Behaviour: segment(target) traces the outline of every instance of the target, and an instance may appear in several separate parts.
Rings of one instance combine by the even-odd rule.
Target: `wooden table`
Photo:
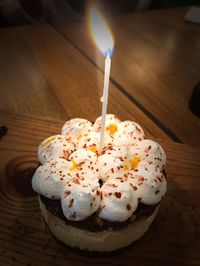
[[[111,27],[113,30],[116,41],[115,49],[113,54],[111,75],[114,83],[118,88],[125,95],[144,112],[172,138],[173,140],[195,145],[200,142],[200,119],[189,111],[188,104],[194,85],[200,81],[199,69],[200,65],[200,26],[184,22],[184,15],[188,9],[180,8],[178,9],[172,9],[160,10],[130,15],[126,15],[114,20]],[[75,47],[101,69],[103,69],[103,62],[102,55],[95,48],[87,32],[84,23],[75,22],[58,26],[56,27],[63,35]]]
[[[97,67],[91,44],[82,29],[82,23],[73,23],[59,27],[59,31],[48,25],[29,26],[3,29],[0,30],[0,123],[9,129],[0,141],[0,266],[17,265],[94,265],[172,265],[200,265],[199,227],[200,213],[199,207],[200,167],[200,150],[197,146],[199,133],[199,120],[186,107],[193,83],[197,78],[197,67],[200,61],[192,59],[199,57],[199,50],[194,47],[187,57],[184,53],[191,44],[187,41],[186,32],[198,43],[198,27],[190,24],[186,25],[181,21],[183,10],[158,11],[121,17],[115,22],[119,27],[120,35],[113,24],[116,36],[116,49],[113,59],[112,80],[110,88],[109,112],[114,113],[124,120],[128,119],[137,121],[142,125],[148,137],[158,139],[165,148],[168,159],[167,171],[168,177],[168,192],[162,203],[159,213],[149,232],[139,241],[123,252],[111,257],[93,258],[84,257],[74,253],[53,241],[42,225],[37,199],[30,189],[24,190],[24,183],[31,188],[28,171],[37,166],[37,148],[40,141],[52,134],[59,133],[63,122],[72,117],[82,117],[94,121],[101,111],[100,99],[103,78],[101,61]],[[178,49],[176,41],[179,36],[187,42]],[[169,114],[175,105],[180,112]],[[176,84],[177,90],[172,91],[171,84]],[[171,14],[171,21],[166,20],[167,14]],[[155,105],[155,99],[159,99],[159,106]],[[159,27],[156,23],[156,17],[161,24]],[[132,47],[130,58],[127,52]],[[148,64],[152,73],[147,72]],[[142,50],[134,52],[139,46]],[[184,140],[185,144],[176,143]],[[166,34],[162,32],[164,26]],[[183,119],[180,123],[177,118]]]

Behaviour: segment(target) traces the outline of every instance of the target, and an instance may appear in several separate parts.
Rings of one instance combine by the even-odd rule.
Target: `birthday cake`
[[[106,123],[103,148],[99,151],[99,146],[101,127],[101,117],[97,118],[94,124],[84,119],[75,118],[68,121],[63,126],[61,134],[49,137],[39,145],[38,156],[40,163],[32,179],[32,187],[38,194],[40,207],[44,221],[50,231],[56,238],[70,247],[88,251],[109,252],[128,246],[134,241],[142,237],[153,221],[160,206],[160,202],[166,191],[166,177],[165,172],[166,156],[162,147],[156,142],[145,138],[144,132],[140,125],[131,121],[120,121],[115,115],[110,114],[106,115]]]

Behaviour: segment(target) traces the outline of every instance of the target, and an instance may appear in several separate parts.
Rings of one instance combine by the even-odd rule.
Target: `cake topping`
[[[77,175],[83,178],[87,178],[88,180],[97,179],[99,178],[99,174],[97,170],[98,169],[97,160],[97,154],[87,149],[78,149],[69,156],[68,160],[70,160],[70,167],[69,169],[71,176],[77,176]]]
[[[106,131],[107,131],[112,134],[114,134],[116,131],[117,133],[118,125],[121,121],[115,116],[116,115],[111,114],[107,114],[106,117]],[[93,129],[98,132],[102,131],[101,130],[101,116],[97,118],[93,126]]]
[[[131,169],[137,169],[138,165],[141,160],[141,157],[139,155],[135,155],[131,160]]]
[[[67,219],[71,220],[76,221],[84,220],[85,219],[91,215],[96,211],[97,211],[100,205],[100,189],[98,179],[88,180],[90,179],[84,180],[78,180],[79,182],[78,181],[77,183],[77,179],[72,179],[71,181],[67,182],[67,183],[64,188],[61,197],[61,204],[63,212]]]
[[[136,197],[134,192],[129,182],[123,182],[123,183],[118,180],[114,179],[112,179],[105,183],[104,184],[101,188],[102,194],[102,198],[99,211],[99,216],[103,219],[108,220],[106,221],[116,222],[114,221],[122,222],[127,220],[137,208],[138,202],[138,198]]]
[[[76,146],[79,148],[87,148],[92,151],[96,152],[98,148],[100,139],[100,133],[94,132],[96,131],[91,131],[91,132],[83,134],[80,140],[78,142],[77,140]]]
[[[110,145],[108,144],[113,144],[115,135],[118,130],[118,126],[120,123],[121,122],[115,115],[111,114],[107,114],[106,117],[106,122],[104,136],[104,147]],[[98,117],[95,122],[93,126],[94,131],[98,132],[100,135],[101,129],[101,117]]]
[[[79,140],[81,138],[81,134],[83,134],[89,132],[93,130],[92,123],[89,121],[85,119],[78,118],[74,118],[66,122],[62,128],[62,135],[69,136],[67,137],[77,138]]]
[[[117,145],[127,146],[128,147],[139,141],[143,140],[144,138],[144,132],[142,128],[136,123],[131,121],[125,121],[118,124],[118,130],[115,134],[114,139],[114,143]]]
[[[121,177],[125,175],[130,170],[131,166],[131,154],[127,147],[117,146],[112,147],[112,146],[106,149],[105,149],[105,150],[104,154],[99,156],[98,161],[100,173],[101,178],[104,180],[111,178]]]
[[[116,124],[108,124],[110,125],[106,127],[106,131],[107,131],[112,135],[114,135],[118,130],[118,128]]]
[[[69,141],[65,136],[61,135],[54,135],[56,136],[52,136],[43,141],[39,146],[38,153],[38,157],[41,164],[45,164],[44,163],[53,159],[60,158],[65,158],[67,159],[70,153],[74,151],[75,147],[74,147],[73,143],[69,142]]]
[[[133,170],[132,169],[129,173],[128,180],[132,186],[135,191],[135,194],[138,199],[143,203],[149,205],[153,205],[159,202],[166,192],[166,180],[164,174],[160,168],[159,168],[154,164],[150,164],[144,161],[143,161],[137,166],[137,171]]]
[[[164,173],[166,161],[166,156],[164,150],[159,144],[152,140],[144,139],[144,133],[141,127],[134,122],[128,121],[121,122],[116,116],[110,114],[106,116],[106,125],[104,147],[100,154],[98,151],[99,147],[101,124],[101,117],[97,118],[93,126],[88,120],[76,118],[67,121],[62,128],[62,135],[56,135],[48,138],[40,144],[38,151],[38,155],[41,165],[34,174],[32,181],[33,189],[40,194],[51,199],[61,199],[61,205],[65,216],[70,220],[76,221],[83,220],[95,212],[104,220],[116,222],[122,222],[131,217],[135,211],[139,202],[149,205],[157,204],[166,192],[166,181]]]
[[[137,145],[132,146],[130,149],[131,154],[135,155],[139,155],[142,159],[143,160],[147,161],[148,163],[152,164],[152,163],[156,165],[162,170],[166,164],[166,155],[162,147],[156,142],[152,140],[145,139],[137,143]]]
[[[57,158],[57,159],[47,162],[43,165],[39,166],[34,175],[32,179],[32,186],[34,190],[38,193],[47,197],[47,198],[58,199],[60,198],[62,187],[70,178],[69,174],[68,176],[68,171],[69,163],[66,159]]]

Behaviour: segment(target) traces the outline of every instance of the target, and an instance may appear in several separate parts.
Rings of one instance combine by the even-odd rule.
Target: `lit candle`
[[[106,55],[105,63],[104,78],[104,82],[103,95],[101,99],[102,103],[102,110],[101,131],[100,138],[99,153],[102,150],[104,142],[104,137],[106,122],[106,117],[108,100],[109,90],[109,82],[110,74],[111,60],[110,56],[112,55],[112,52],[114,44],[113,38],[108,26],[107,25],[104,18],[103,17],[96,9],[92,8],[90,8],[88,18],[88,26],[94,41],[97,46],[102,52],[105,57]]]
[[[103,147],[104,141],[104,136],[106,121],[107,106],[108,102],[109,87],[110,69],[111,65],[111,61],[109,53],[108,53],[106,58],[105,61],[104,81],[104,86],[102,100],[102,113],[101,128],[100,143],[99,147],[99,151],[101,151]]]

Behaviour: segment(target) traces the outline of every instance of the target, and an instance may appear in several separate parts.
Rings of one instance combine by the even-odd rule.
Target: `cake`
[[[143,236],[156,216],[162,198],[166,192],[166,176],[165,172],[166,156],[162,147],[156,142],[145,138],[144,132],[140,125],[132,121],[120,121],[115,115],[107,114],[106,119],[104,146],[100,152],[99,147],[101,124],[101,116],[93,124],[86,119],[76,118],[67,121],[64,125],[60,134],[49,137],[40,144],[38,150],[39,165],[32,179],[32,187],[38,194],[39,204],[44,222],[54,237],[70,247],[91,252],[111,252],[126,247]]]

